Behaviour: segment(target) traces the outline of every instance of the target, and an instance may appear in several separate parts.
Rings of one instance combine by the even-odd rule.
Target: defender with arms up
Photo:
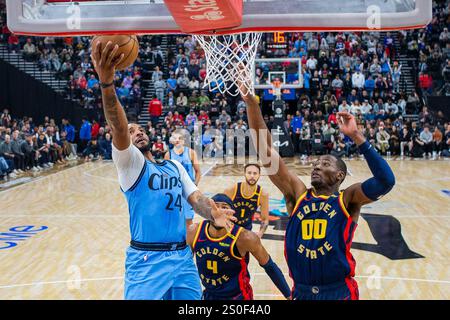
[[[102,49],[97,41],[92,51],[92,59],[101,82],[104,112],[107,121],[112,130],[113,140],[112,150],[113,160],[118,172],[119,183],[129,205],[131,242],[126,254],[124,299],[147,299],[196,300],[201,298],[201,288],[191,251],[186,242],[186,228],[181,199],[186,198],[196,211],[205,218],[213,220],[217,225],[232,230],[233,210],[219,209],[212,200],[205,197],[196,187],[181,164],[175,161],[166,161],[158,163],[154,160],[150,151],[149,138],[142,127],[135,124],[129,125],[124,110],[117,97],[114,86],[115,69],[125,55],[116,56],[118,48],[110,42]]]
[[[194,224],[188,228],[187,240],[194,252],[199,274],[205,289],[203,295],[203,300],[253,300],[253,291],[251,285],[245,257],[250,253],[253,255],[269,276],[273,282],[286,298],[290,298],[290,289],[280,269],[273,261],[263,246],[259,237],[254,233],[236,225],[228,232],[211,221],[204,221]],[[217,194],[212,198],[218,207],[224,209],[231,209],[233,204],[230,198],[224,194]]]
[[[287,167],[272,145],[272,139],[264,121],[258,101],[254,96],[242,96],[247,105],[249,124],[251,129],[256,130],[253,134],[254,143],[258,146],[258,153],[266,167],[270,168],[269,178],[284,195],[290,219],[286,230],[285,247],[285,256],[294,284],[292,295],[293,299],[316,300],[358,299],[359,295],[355,275],[355,261],[350,251],[353,238],[362,206],[378,200],[392,189],[395,183],[394,175],[388,164],[373,148],[358,129],[354,116],[347,113],[338,113],[340,131],[349,137],[358,145],[360,153],[364,156],[374,177],[362,183],[357,183],[344,190],[339,189],[346,176],[347,170],[345,163],[340,159],[330,155],[321,156],[313,165],[311,177],[312,188],[308,189],[302,181],[293,173],[288,171]],[[278,169],[271,168],[271,163],[278,163]]]

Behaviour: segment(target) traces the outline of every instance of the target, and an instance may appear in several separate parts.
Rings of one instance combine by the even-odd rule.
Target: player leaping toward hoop
[[[288,171],[287,167],[276,151],[272,147],[272,141],[263,118],[259,104],[253,95],[242,96],[247,105],[249,127],[260,134],[253,135],[258,148],[258,153],[266,168],[273,163],[278,162],[280,167],[268,169],[270,179],[284,195],[290,219],[286,230],[285,245],[285,256],[294,284],[291,298],[299,300],[324,300],[359,299],[358,287],[355,279],[355,261],[350,251],[353,238],[362,206],[378,200],[394,188],[395,180],[393,172],[387,163],[366,140],[362,133],[358,131],[355,119],[350,113],[338,113],[340,131],[349,137],[358,145],[360,153],[364,155],[373,177],[362,183],[357,183],[340,192],[340,187],[346,176],[347,171],[346,164],[340,159],[330,155],[321,156],[314,164],[311,179],[312,188],[308,189],[302,181],[293,173]],[[245,88],[241,85],[241,92],[246,93]]]
[[[112,130],[113,140],[112,154],[114,163],[117,169],[120,186],[125,195],[129,206],[131,242],[126,254],[124,299],[181,300],[199,300],[202,294],[200,282],[190,249],[186,243],[186,228],[182,205],[182,197],[186,198],[195,211],[206,219],[212,219],[216,225],[232,230],[233,210],[219,209],[213,201],[205,197],[196,187],[181,164],[175,161],[165,161],[158,163],[153,159],[149,146],[149,138],[142,127],[133,123],[129,125],[123,108],[117,98],[114,86],[115,68],[125,56],[116,56],[118,48],[110,42],[102,49],[97,41],[92,52],[92,59],[101,82],[104,112],[107,121]]]

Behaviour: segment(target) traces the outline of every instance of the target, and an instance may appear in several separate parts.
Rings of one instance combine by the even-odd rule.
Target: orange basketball
[[[92,46],[95,42],[99,42],[101,46],[101,50],[106,46],[109,41],[113,42],[113,46],[116,44],[120,46],[117,52],[117,56],[120,56],[123,52],[124,57],[120,63],[116,68],[117,70],[121,71],[125,69],[133,64],[137,58],[139,53],[139,43],[135,35],[103,35],[99,36],[95,36],[92,40]]]

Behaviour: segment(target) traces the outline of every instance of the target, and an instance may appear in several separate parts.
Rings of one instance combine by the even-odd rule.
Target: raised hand
[[[211,215],[213,216],[214,220],[214,225],[218,226],[219,227],[224,227],[229,233],[232,229],[234,224],[232,223],[237,221],[236,217],[234,217],[234,210],[228,209],[224,209],[218,208],[214,201],[210,199],[211,211]]]
[[[102,83],[110,83],[114,81],[114,77],[116,69],[116,67],[121,61],[124,57],[124,53],[117,57],[118,44],[114,46],[110,40],[102,50],[100,41],[94,41],[91,56],[92,61],[99,78]]]
[[[359,132],[355,118],[353,115],[347,112],[338,112],[337,114],[337,118],[340,131],[344,134],[349,137],[358,145],[365,141],[365,137],[363,136],[361,132]]]

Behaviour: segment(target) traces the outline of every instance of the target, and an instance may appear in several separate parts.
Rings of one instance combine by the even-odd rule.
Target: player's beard
[[[148,142],[145,146],[138,148],[145,156],[145,152],[146,153],[151,151],[150,143]]]
[[[251,180],[246,179],[246,183],[251,186],[253,187],[254,186],[258,183],[258,180],[254,180],[254,182],[249,181]]]

